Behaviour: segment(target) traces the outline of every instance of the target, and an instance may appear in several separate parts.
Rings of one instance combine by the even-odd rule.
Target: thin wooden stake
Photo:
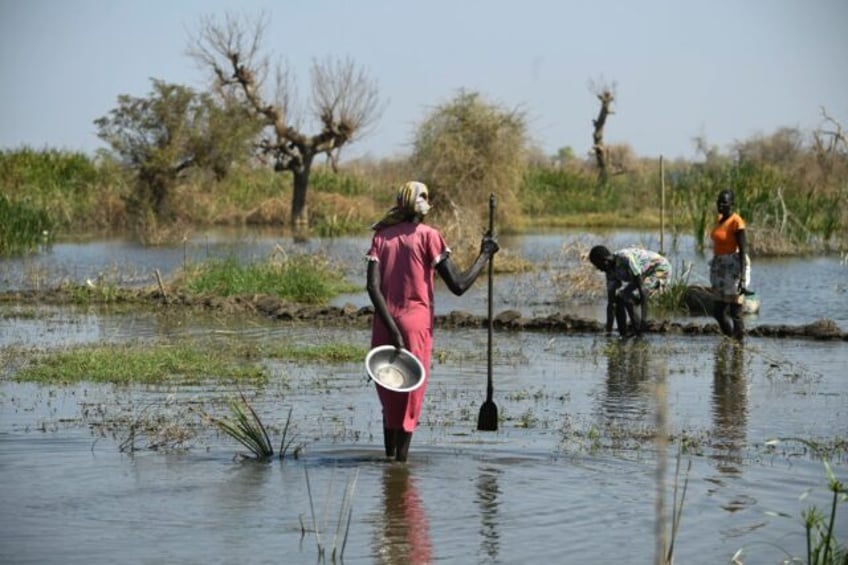
[[[665,190],[664,167],[663,157],[661,154],[659,159],[660,171],[661,197],[660,220],[660,254],[665,255],[664,244],[665,218]]]

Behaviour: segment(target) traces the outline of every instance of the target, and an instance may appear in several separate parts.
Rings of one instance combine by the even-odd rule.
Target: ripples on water
[[[485,332],[437,331],[433,375],[424,412],[406,467],[382,461],[379,403],[358,362],[336,366],[268,361],[271,383],[248,393],[264,421],[280,428],[291,406],[303,449],[300,459],[251,464],[233,460],[240,446],[206,429],[186,453],[118,453],[119,437],[97,437],[105,418],[144,406],[167,406],[168,414],[185,417],[185,406],[229,398],[231,387],[39,386],[11,381],[7,365],[0,387],[0,563],[149,563],[316,562],[317,550],[310,501],[314,506],[324,546],[332,547],[345,488],[356,478],[352,520],[344,553],[344,563],[400,563],[651,562],[654,556],[657,484],[664,485],[665,510],[670,513],[677,442],[670,444],[664,482],[657,483],[657,459],[651,440],[660,404],[667,406],[670,433],[687,439],[693,464],[675,551],[677,563],[725,563],[741,547],[745,564],[778,562],[785,554],[803,555],[800,512],[812,505],[827,507],[824,468],[798,442],[764,446],[773,437],[798,437],[827,441],[848,436],[848,394],[843,377],[848,351],[843,342],[750,339],[742,351],[716,337],[653,336],[624,342],[597,336],[495,333],[495,398],[502,420],[498,433],[476,432],[476,415],[485,397]],[[367,344],[367,331],[299,328],[266,320],[164,317],[146,313],[113,316],[45,307],[36,315],[11,307],[0,320],[0,350],[130,341],[157,343],[188,337],[300,344],[331,342]],[[754,278],[765,308],[756,323],[804,323],[828,317],[846,328],[845,266],[828,258],[808,261],[762,261]],[[190,254],[224,253],[233,243],[223,240],[157,255],[121,243],[110,254],[81,252],[81,261],[61,267],[67,276],[88,277],[119,256],[137,267],[138,273],[171,268]],[[558,235],[515,242],[556,263],[562,242]],[[513,306],[517,296],[527,296],[519,282],[500,276],[495,286],[499,309]],[[457,302],[438,296],[440,310],[485,311],[480,288]],[[364,240],[352,239],[332,243],[356,277]],[[837,478],[846,483],[844,451],[833,463]],[[816,288],[815,300],[798,301],[798,288]],[[271,244],[259,239],[253,252],[260,256]],[[664,380],[666,393],[658,405],[656,385]],[[548,308],[544,295],[536,292],[538,310]],[[844,505],[837,524],[848,521]],[[313,496],[306,494],[307,468]]]
[[[503,422],[497,434],[473,429],[485,392],[485,332],[438,332],[433,377],[421,426],[415,434],[408,467],[382,461],[378,400],[358,363],[335,366],[272,363],[273,380],[252,401],[265,421],[279,426],[292,406],[299,436],[306,446],[300,459],[253,464],[232,460],[241,449],[228,438],[202,433],[191,452],[119,454],[115,438],[95,439],[81,413],[82,406],[126,406],[128,396],[139,406],[172,398],[219,398],[233,392],[217,386],[191,389],[97,386],[45,387],[2,381],[0,423],[0,562],[64,562],[269,562],[315,562],[317,551],[305,475],[307,468],[323,544],[331,547],[346,486],[356,475],[353,514],[344,555],[346,563],[515,562],[650,561],[654,550],[657,459],[648,436],[656,423],[655,383],[666,375],[669,429],[692,439],[693,466],[676,547],[679,563],[726,562],[738,548],[748,547],[746,563],[772,563],[781,557],[773,543],[799,556],[803,551],[799,512],[814,502],[823,508],[825,475],[822,465],[791,443],[770,451],[763,443],[774,437],[845,438],[848,397],[841,376],[848,352],[842,343],[751,340],[743,352],[715,337],[681,338],[657,336],[628,341],[595,337],[495,333],[495,399]],[[158,341],[186,335],[220,335],[220,326],[182,324],[158,328],[155,316],[135,315],[131,321],[81,319],[70,337],[81,343],[128,339],[138,330]],[[292,331],[278,323],[230,324],[230,336],[262,341],[312,344],[328,341],[367,343],[367,332],[329,329]],[[671,445],[665,483],[666,510],[670,512],[676,444]],[[56,321],[49,318],[28,333],[38,342]],[[844,481],[844,455],[834,466]],[[810,488],[812,497],[800,503],[798,497]],[[301,523],[310,531],[301,540]]]

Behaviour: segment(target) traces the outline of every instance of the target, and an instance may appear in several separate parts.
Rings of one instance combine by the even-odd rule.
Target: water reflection
[[[387,464],[383,472],[382,492],[384,507],[381,517],[382,521],[378,521],[375,531],[373,552],[377,563],[392,564],[402,563],[412,565],[432,563],[433,556],[428,519],[408,465]]]
[[[613,340],[604,351],[607,358],[606,392],[602,401],[602,408],[605,416],[612,419],[619,418],[629,419],[634,415],[643,416],[649,413],[651,393],[649,384],[650,341],[643,339]]]
[[[497,528],[499,522],[498,515],[499,499],[501,492],[498,482],[500,471],[490,467],[483,467],[477,483],[477,499],[481,512],[481,534],[482,538],[481,547],[482,552],[493,560],[497,558],[500,547],[499,534]]]
[[[747,385],[745,375],[744,348],[731,340],[721,339],[716,346],[714,353],[714,371],[712,407],[714,434],[714,458],[717,462],[717,468],[723,473],[737,475],[741,473],[742,460],[741,451],[746,439],[747,411]]]

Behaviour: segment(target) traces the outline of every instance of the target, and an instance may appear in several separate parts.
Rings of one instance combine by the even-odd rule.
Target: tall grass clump
[[[51,242],[54,225],[50,218],[45,210],[35,207],[30,202],[22,201],[13,203],[4,195],[0,193],[0,256],[15,256],[34,251],[43,245],[47,245]]]
[[[281,198],[286,192],[290,192],[292,183],[289,176],[276,173],[271,169],[259,166],[244,164],[236,164],[230,174],[220,179],[210,178],[199,175],[198,182],[192,187],[191,194],[199,196],[212,190],[211,196],[220,201],[237,209],[248,210],[260,205],[265,200],[277,198]]]
[[[233,256],[185,267],[180,285],[190,292],[198,294],[212,294],[224,296],[233,296],[245,294],[269,294],[295,302],[309,304],[326,304],[339,293],[353,290],[353,286],[345,282],[343,276],[326,258],[319,255],[298,254],[294,255],[279,254],[268,261],[243,263]]]
[[[4,194],[13,202],[17,202],[20,195],[26,195],[30,207],[44,212],[57,229],[72,233],[107,230],[123,225],[126,218],[123,198],[127,187],[127,182],[120,169],[113,161],[105,158],[95,160],[82,153],[47,149],[39,151],[27,148],[13,151],[0,151],[0,194]]]
[[[520,192],[523,212],[531,217],[554,217],[575,214],[596,213],[615,209],[614,197],[592,189],[596,179],[580,170],[539,166],[527,168],[522,181]]]
[[[694,240],[696,249],[700,252],[705,252],[705,242],[708,226],[715,215],[715,200],[720,190],[724,187],[721,175],[702,167],[696,166],[672,173],[673,184],[672,199],[673,206],[681,212],[677,215],[682,218],[682,223],[688,224],[688,229]]]
[[[336,172],[327,167],[314,166],[310,178],[311,189],[317,191],[342,195],[350,197],[373,194],[374,190],[372,184],[366,177],[343,170]]]

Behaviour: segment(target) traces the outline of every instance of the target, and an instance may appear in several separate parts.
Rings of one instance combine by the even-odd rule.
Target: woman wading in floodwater
[[[748,268],[747,246],[744,221],[739,214],[733,212],[734,196],[732,190],[722,190],[717,197],[718,218],[710,234],[713,244],[714,255],[710,263],[710,283],[715,294],[713,312],[723,334],[734,338],[740,341],[744,339],[743,305],[748,283]]]
[[[375,232],[367,256],[367,290],[375,309],[371,343],[372,347],[389,344],[409,350],[420,360],[425,370],[425,382],[413,392],[397,392],[375,385],[382,405],[385,451],[387,457],[395,457],[397,461],[406,461],[412,435],[417,425],[429,379],[433,334],[434,308],[434,273],[438,273],[451,291],[458,296],[463,294],[473,283],[489,260],[499,249],[497,242],[488,235],[482,239],[480,253],[467,271],[461,273],[450,257],[451,251],[439,231],[422,221],[430,209],[428,189],[424,183],[412,181],[401,186],[396,195],[396,202],[383,219],[372,226]]]

